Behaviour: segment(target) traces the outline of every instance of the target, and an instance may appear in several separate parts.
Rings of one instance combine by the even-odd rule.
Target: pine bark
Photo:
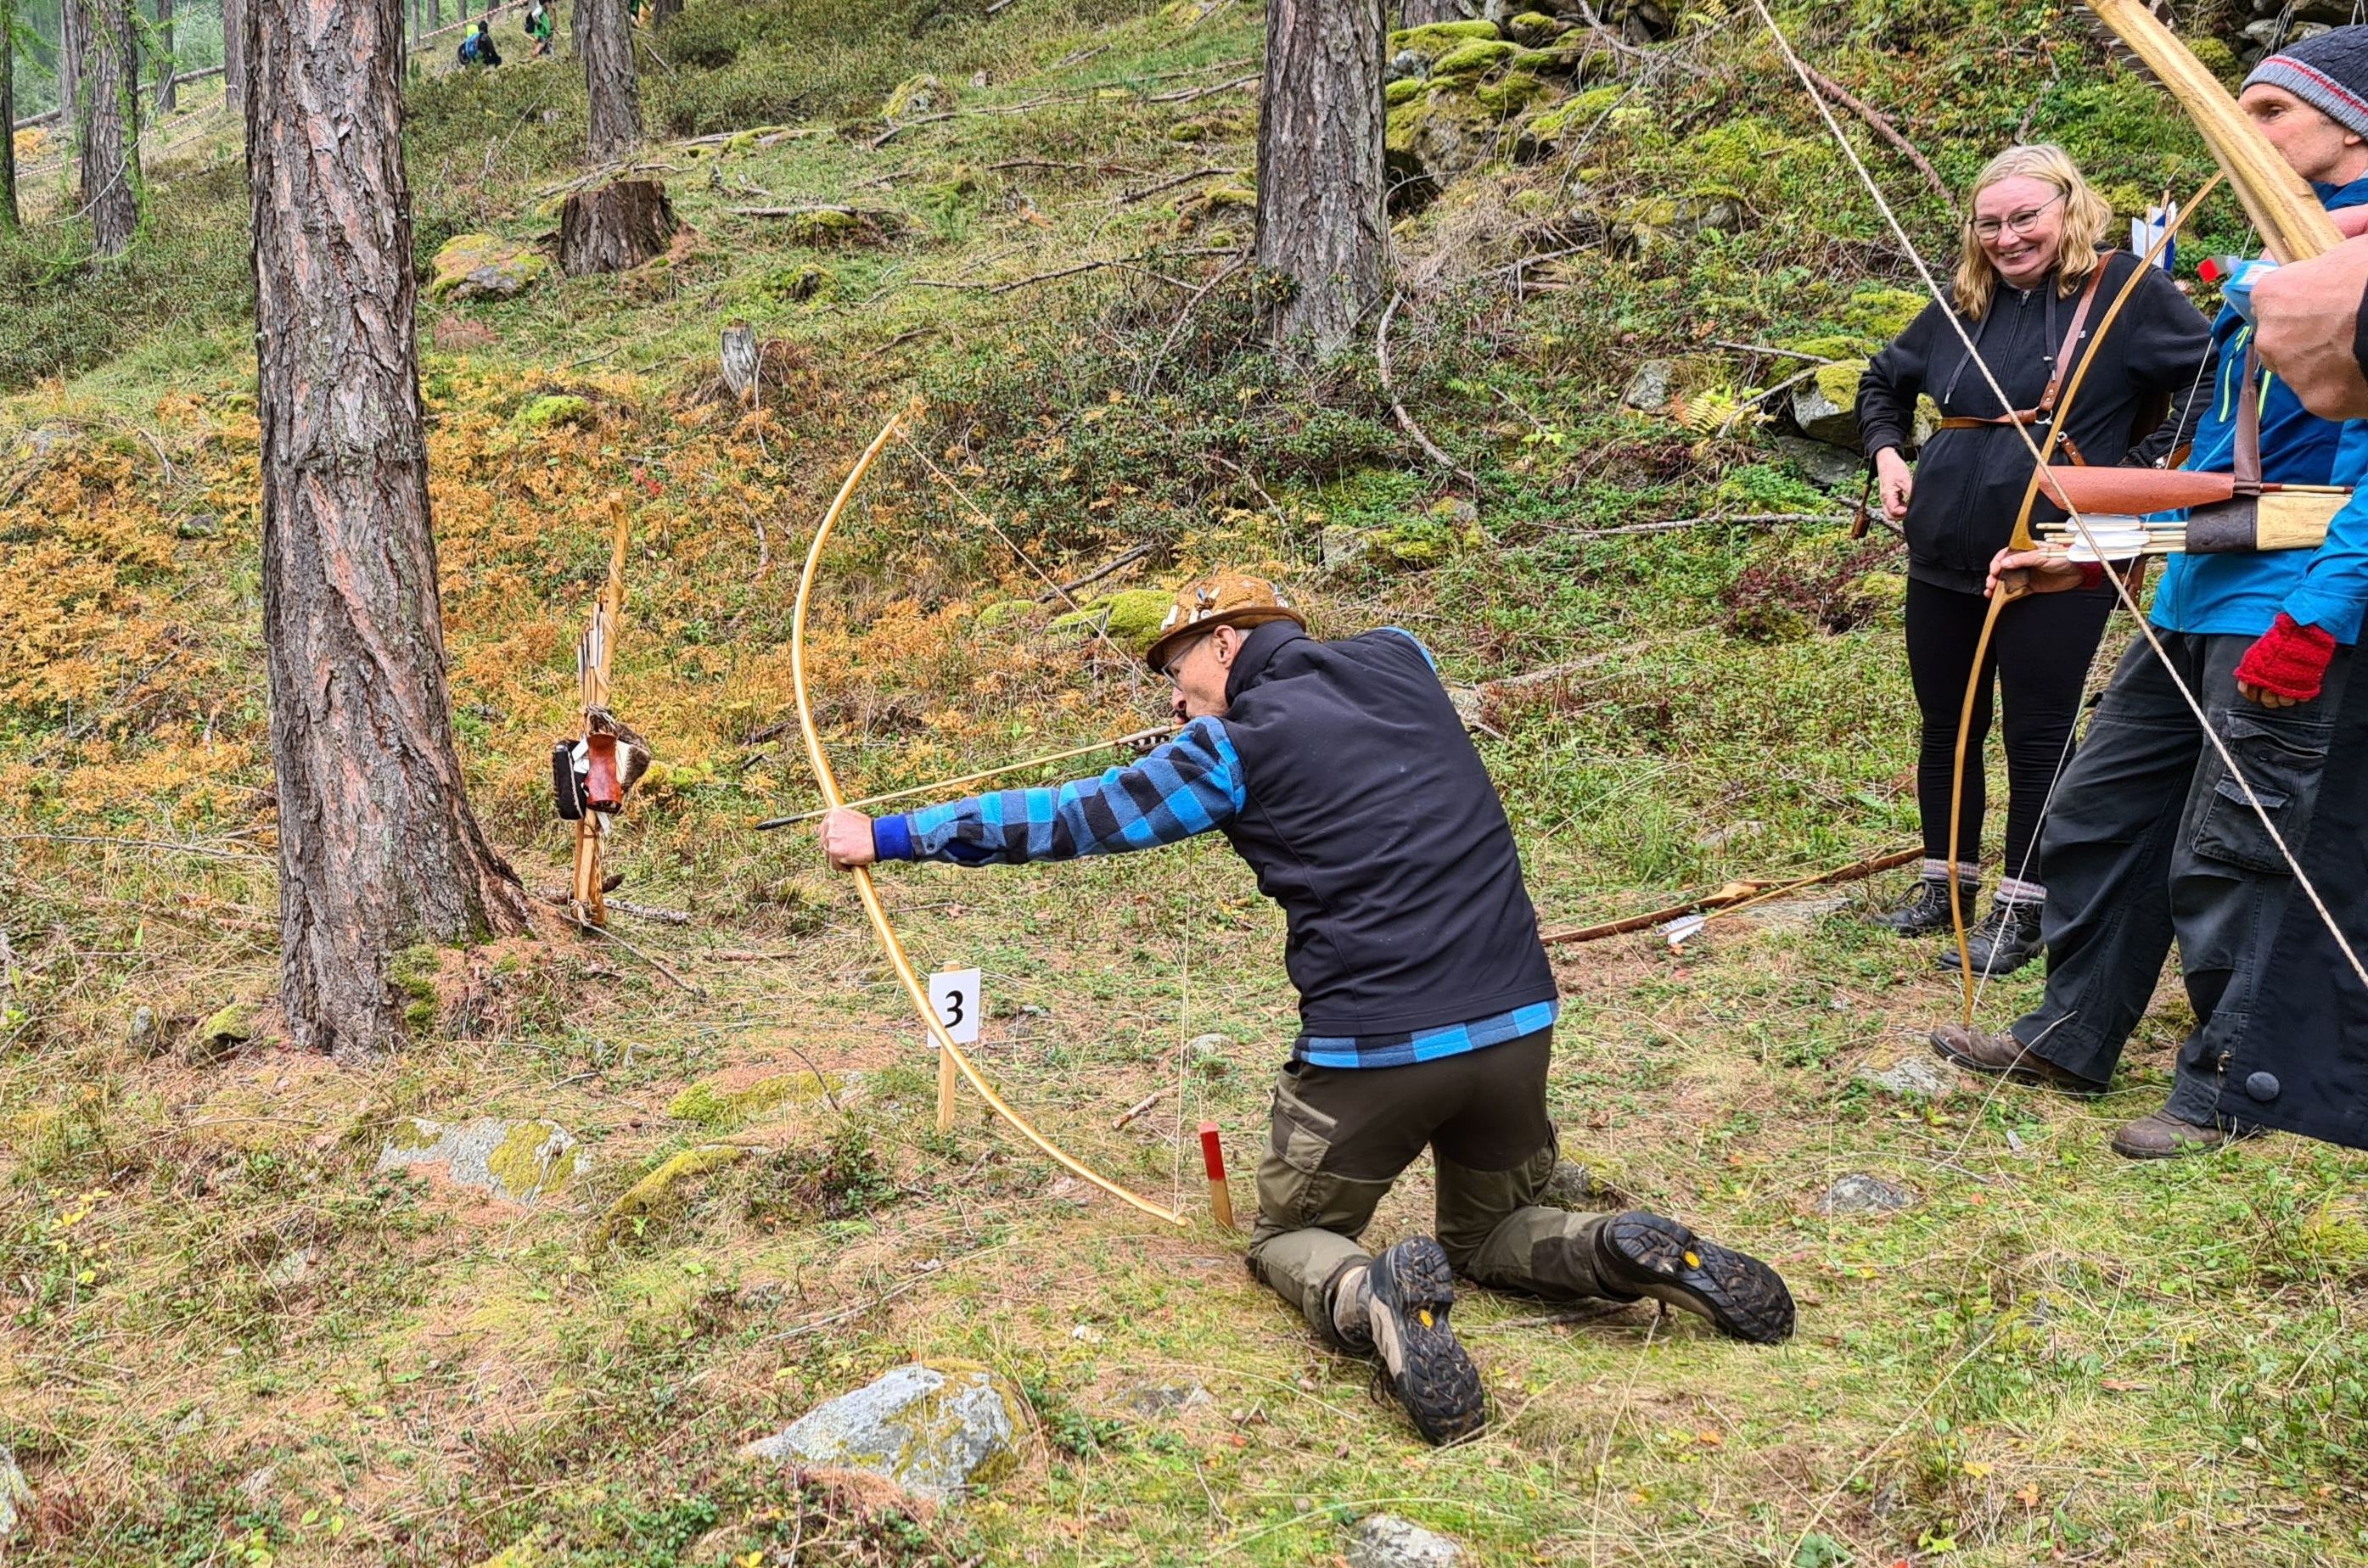
[[[594,189],[572,193],[562,207],[559,256],[563,272],[572,277],[622,271],[643,265],[665,252],[680,225],[661,182],[644,179],[618,180]]]
[[[79,13],[81,75],[76,97],[75,141],[79,160],[81,209],[91,223],[95,253],[102,257],[116,257],[128,249],[139,227],[142,194],[139,158],[140,100],[137,39],[130,0],[68,0],[68,9]]]
[[[1270,323],[1276,341],[1311,340],[1319,353],[1333,353],[1345,344],[1381,292],[1387,244],[1384,202],[1383,73],[1384,40],[1381,0],[1268,0],[1266,62],[1260,109],[1256,263],[1292,285]]]
[[[1459,0],[1403,0],[1401,11],[1403,27],[1411,28],[1465,19]]]
[[[234,115],[243,115],[247,97],[247,0],[222,0],[224,64],[225,106]]]
[[[573,16],[574,44],[584,66],[589,101],[588,156],[594,165],[624,161],[639,149],[643,137],[630,20],[623,0],[575,0]]]
[[[684,0],[652,0],[649,25],[654,31],[663,28],[670,21],[681,14],[684,8]]]
[[[257,334],[266,652],[279,815],[283,1001],[291,1043],[356,1063],[378,1058],[399,1043],[404,1029],[387,971],[393,956],[420,942],[457,942],[524,928],[523,893],[472,816],[452,734],[418,383],[411,208],[401,149],[400,0],[359,0],[331,7],[297,0],[249,0],[246,128]]]
[[[84,22],[77,0],[61,0],[59,10],[59,40],[56,65],[60,116],[58,123],[62,133],[72,138],[79,123],[77,106],[83,72]]]
[[[21,215],[17,199],[14,138],[15,112],[14,91],[14,31],[15,0],[0,0],[0,233],[14,233],[21,228]]]
[[[177,64],[175,56],[175,23],[174,0],[155,0],[155,30],[159,52],[159,76],[155,103],[157,113],[161,116],[172,113],[176,108]]]

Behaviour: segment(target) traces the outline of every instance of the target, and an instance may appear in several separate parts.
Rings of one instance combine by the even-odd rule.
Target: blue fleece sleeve
[[[1099,777],[1053,787],[998,791],[874,822],[874,845],[881,859],[931,859],[964,865],[1014,864],[1144,849],[1165,846],[1221,826],[1242,812],[1246,800],[1241,765],[1221,722],[1202,717],[1130,767],[1110,768]]]
[[[2297,624],[2318,626],[2344,645],[2357,642],[2368,601],[2368,494],[2356,492],[2330,522],[2326,540],[2313,551],[2299,583],[2281,607]],[[2357,486],[2368,476],[2368,421],[2351,421],[2343,426],[2335,460],[2334,483]]]

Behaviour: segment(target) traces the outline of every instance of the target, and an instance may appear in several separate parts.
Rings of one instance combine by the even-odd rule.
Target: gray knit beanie
[[[2265,59],[2246,77],[2245,87],[2266,83],[2286,90],[2351,131],[2368,138],[2368,25],[2338,28],[2295,42]]]

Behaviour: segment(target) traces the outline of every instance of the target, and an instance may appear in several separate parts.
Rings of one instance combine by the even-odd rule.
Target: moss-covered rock
[[[438,249],[432,264],[433,275],[427,291],[432,299],[455,302],[481,297],[507,297],[518,294],[547,275],[552,269],[550,258],[530,247],[486,233],[458,234]]]
[[[1518,14],[1507,24],[1505,30],[1514,41],[1534,48],[1540,48],[1551,42],[1571,28],[1573,24],[1559,17],[1535,11]]]
[[[612,1239],[635,1226],[637,1221],[644,1222],[680,1206],[685,1188],[703,1176],[746,1158],[751,1151],[740,1144],[716,1143],[700,1145],[677,1153],[648,1172],[612,1204],[603,1216],[599,1231],[604,1239]]]
[[[1385,105],[1395,106],[1411,101],[1422,94],[1427,84],[1419,77],[1404,77],[1387,84],[1384,89]]]
[[[595,423],[595,411],[587,398],[572,394],[545,394],[533,397],[523,403],[513,417],[512,425],[521,431],[547,431],[556,426],[584,428]]]
[[[1441,188],[1456,176],[1480,165],[1495,147],[1499,116],[1460,84],[1430,84],[1422,97],[1388,110],[1385,121],[1385,161],[1395,181],[1423,181]]]
[[[2299,1229],[2298,1239],[2304,1251],[2316,1260],[2342,1264],[2368,1264],[2368,1192],[2338,1196],[2321,1206]]]
[[[1930,301],[1924,295],[1898,289],[1873,287],[1857,290],[1840,312],[1843,324],[1886,343],[1900,335]]]
[[[1517,114],[1545,95],[1548,90],[1543,82],[1532,73],[1517,69],[1508,71],[1500,77],[1479,86],[1473,95],[1480,104],[1502,118]]]
[[[1085,631],[1089,635],[1098,625],[1118,646],[1138,653],[1147,651],[1174,601],[1170,594],[1156,589],[1130,589],[1100,597],[1053,620],[1050,629],[1054,631]]]
[[[1568,134],[1583,132],[1621,100],[1627,89],[1616,85],[1588,89],[1544,108],[1528,121],[1524,133],[1537,142],[1550,145],[1558,143]]]
[[[919,1498],[941,1505],[957,1501],[1016,1471],[1026,1403],[1010,1382],[983,1365],[955,1360],[931,1360],[897,1367],[869,1385],[819,1406],[780,1433],[744,1447],[742,1457],[784,1465],[856,1470],[882,1477]]]
[[[218,1010],[197,1026],[188,1040],[186,1058],[194,1062],[212,1062],[227,1056],[256,1038],[259,1009],[251,1003],[234,1002]]]
[[[0,1542],[5,1542],[17,1534],[34,1508],[36,1498],[11,1450],[0,1446]]]
[[[1031,619],[1037,608],[1033,600],[1013,599],[991,604],[984,608],[975,618],[975,624],[982,630],[997,630]]]
[[[1392,55],[1410,51],[1435,62],[1470,42],[1497,40],[1501,35],[1494,23],[1484,20],[1466,20],[1434,24],[1400,30],[1389,34],[1387,52]]]
[[[1841,360],[1862,357],[1866,353],[1868,345],[1865,339],[1847,334],[1827,334],[1783,340],[1775,346],[1796,353],[1827,360]]]
[[[900,122],[950,110],[953,103],[953,95],[942,81],[928,73],[920,73],[900,83],[891,93],[883,108],[883,117],[892,121]]]
[[[1863,359],[1850,359],[1817,367],[1813,376],[1794,388],[1791,399],[1792,416],[1805,436],[1834,446],[1855,449],[1859,443],[1859,429],[1855,413],[1858,385],[1867,363]]]
[[[831,269],[817,263],[806,262],[789,267],[774,268],[763,274],[757,285],[757,291],[767,298],[781,302],[803,302],[830,298],[837,290],[837,278]]]
[[[766,1112],[783,1106],[828,1098],[853,1087],[858,1079],[847,1074],[803,1071],[764,1075],[735,1086],[714,1079],[695,1084],[679,1092],[669,1104],[666,1113],[673,1119],[691,1122],[711,1130],[721,1131],[740,1126]]]
[[[1431,80],[1436,83],[1479,75],[1508,62],[1520,51],[1515,44],[1497,40],[1475,40],[1463,44],[1434,61],[1431,70]]]

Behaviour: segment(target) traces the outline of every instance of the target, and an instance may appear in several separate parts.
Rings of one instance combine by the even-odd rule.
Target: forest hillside
[[[643,153],[684,226],[658,260],[620,275],[565,277],[551,256],[562,202],[588,181],[584,76],[498,15],[499,70],[452,71],[440,43],[404,89],[430,483],[455,722],[475,811],[535,903],[530,936],[402,955],[409,1049],[360,1070],[288,1049],[280,1022],[246,177],[218,82],[191,84],[150,158],[141,237],[103,263],[40,128],[18,132],[27,229],[0,240],[0,1557],[36,1565],[1376,1562],[1372,1514],[1412,1520],[1482,1564],[2343,1563],[2368,1552],[2368,1160],[2289,1138],[2135,1167],[2103,1136],[2157,1102],[2186,1015],[2167,985],[2112,1096],[2084,1103],[1958,1078],[1923,1043],[1960,1006],[1955,981],[1861,915],[1908,873],[1786,891],[1673,944],[1653,927],[1553,949],[1564,1002],[1551,1089],[1573,1206],[1665,1209],[1779,1264],[1801,1305],[1797,1337],[1758,1349],[1641,1305],[1578,1314],[1475,1291],[1457,1312],[1498,1416],[1480,1441],[1433,1450],[1252,1278],[1208,1212],[1195,1129],[1215,1122],[1245,1209],[1293,1016],[1279,915],[1222,843],[1026,871],[890,867],[880,885],[917,963],[982,971],[981,1069],[1053,1140],[1191,1221],[1151,1221],[1057,1169],[965,1095],[938,1132],[935,1065],[850,890],[800,827],[750,828],[820,804],[797,729],[788,641],[799,564],[821,511],[887,415],[918,400],[822,561],[809,635],[815,717],[851,797],[1119,737],[1165,719],[1167,689],[1135,656],[1174,583],[1218,568],[1273,576],[1327,634],[1406,627],[1435,653],[1501,792],[1548,928],[1620,919],[1754,878],[1776,888],[1917,842],[1897,538],[1850,527],[1861,479],[1848,411],[1859,365],[1921,307],[1924,288],[1745,0],[1563,0],[1393,39],[1388,125],[1395,303],[1339,357],[1315,362],[1269,347],[1251,238],[1263,12],[1245,0],[695,0],[643,35]],[[1836,0],[1776,8],[1924,256],[1945,269],[1958,241],[1952,191],[2017,136],[2063,142],[2128,219],[2203,183],[2211,160],[2169,97],[2055,0]],[[741,1456],[741,1448],[912,1361],[987,1368],[1021,1418],[968,1496],[940,1506]],[[566,920],[571,828],[552,815],[550,748],[577,722],[576,639],[608,575],[611,495],[632,514],[612,702],[655,755],[609,843],[610,935]],[[2232,81],[2262,41],[2251,6],[2194,0],[2180,26]],[[2247,242],[2225,193],[2198,217],[2181,264]],[[1428,1226],[1427,1164],[1383,1208],[1383,1238]],[[730,390],[719,342],[743,324],[759,345],[752,397]],[[1984,988],[1978,1016],[2001,1025],[2037,994],[2036,968]]]

